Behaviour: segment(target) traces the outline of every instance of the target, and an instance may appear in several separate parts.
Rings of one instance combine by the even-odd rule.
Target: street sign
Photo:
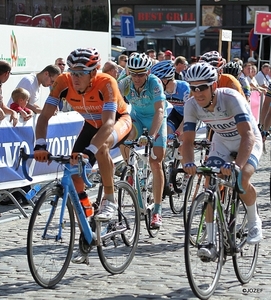
[[[136,38],[128,38],[125,37],[121,38],[121,45],[126,48],[127,51],[137,51],[137,43],[135,39]]]
[[[254,34],[265,35],[271,35],[271,12],[264,12],[256,11],[255,17],[254,28]]]
[[[133,16],[122,15],[121,18],[121,37],[135,37],[135,33],[134,18]]]
[[[248,40],[251,51],[256,51],[258,47],[259,39],[259,35],[256,35],[254,32],[254,28],[252,28],[249,35],[249,39]]]

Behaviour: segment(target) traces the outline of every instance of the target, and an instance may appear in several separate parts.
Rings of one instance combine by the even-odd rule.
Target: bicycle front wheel
[[[99,243],[97,247],[99,257],[102,264],[105,269],[112,274],[118,274],[123,272],[129,265],[134,257],[138,242],[140,230],[140,212],[139,207],[135,193],[132,187],[126,182],[120,181],[115,184],[115,189],[116,197],[118,200],[118,210],[110,221],[106,222],[96,222],[97,230],[97,236]]]
[[[254,273],[256,267],[259,249],[259,244],[252,245],[246,244],[246,239],[248,231],[247,226],[247,211],[245,205],[239,197],[236,202],[236,206],[235,213],[236,215],[235,220],[236,220],[234,229],[234,233],[235,245],[238,250],[236,254],[232,257],[235,272],[238,279],[240,283],[244,284],[248,283],[251,279]]]
[[[47,288],[52,288],[63,278],[71,260],[73,250],[75,235],[75,220],[72,206],[69,197],[67,202],[67,206],[65,210],[62,224],[60,224],[60,213],[63,201],[62,196],[62,186],[56,186],[49,190],[45,191],[37,202],[32,213],[29,224],[27,238],[27,256],[29,268],[34,279],[40,286]]]
[[[217,216],[215,226],[215,236],[213,239],[216,255],[210,259],[204,259],[198,256],[198,251],[202,246],[207,245],[206,220],[207,209],[210,209],[212,204],[208,203],[209,197],[209,193],[200,193],[193,202],[189,213],[185,235],[185,260],[186,270],[190,286],[196,296],[202,299],[208,299],[214,292],[218,283],[222,269],[224,249],[223,246],[223,237],[221,225],[221,222],[218,215]],[[191,237],[195,243],[191,243]]]

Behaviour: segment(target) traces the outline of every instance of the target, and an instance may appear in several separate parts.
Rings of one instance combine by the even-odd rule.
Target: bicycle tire
[[[145,223],[147,231],[150,237],[155,238],[158,234],[160,230],[160,226],[159,228],[152,228],[151,225],[151,221],[154,209],[154,200],[152,182],[152,173],[150,169],[149,169],[147,181],[147,201],[148,207],[145,216]]]
[[[246,215],[247,215],[246,207],[241,199],[238,197],[236,201],[235,218],[234,235],[234,239],[236,247],[240,246],[241,243],[244,243],[239,252],[238,252],[232,257],[235,273],[240,283],[245,284],[249,282],[253,276],[256,267],[258,256],[259,248],[259,244],[251,245],[247,244],[245,241],[247,237],[247,219]]]
[[[144,217],[146,229],[150,237],[154,238],[155,237],[156,237],[159,231],[159,228],[154,229],[150,226],[152,214],[154,208],[154,204],[152,208],[153,209],[146,209],[146,211],[143,209],[139,208],[141,212],[140,212]],[[152,182],[150,179],[151,173],[152,175],[151,171],[147,172],[149,173],[147,180],[147,201],[149,205],[152,205],[154,202],[152,190]],[[132,175],[130,174],[131,170],[130,167],[126,166],[123,171],[121,176],[121,180],[123,180],[128,183],[132,186],[134,186],[134,182],[131,181]]]
[[[140,228],[140,212],[137,198],[133,189],[127,182],[121,181],[115,183],[115,190],[118,201],[118,210],[111,220],[107,222],[96,222],[96,227],[100,226],[99,231],[101,235],[96,237],[101,241],[100,246],[98,243],[97,249],[100,260],[104,268],[111,274],[119,274],[125,271],[132,261],[136,251],[139,238]],[[126,218],[128,223],[126,223],[125,218]]]
[[[183,208],[183,216],[184,228],[186,228],[187,221],[190,207],[195,199],[197,195],[203,192],[204,186],[204,178],[202,174],[196,174],[189,177],[189,178],[185,192]]]
[[[182,171],[178,169],[174,169],[172,170],[171,181],[173,186],[174,192],[170,195],[169,199],[170,207],[172,211],[174,214],[178,214],[182,213],[184,208],[185,192],[187,186],[186,183],[184,187],[183,182],[188,180],[184,177],[188,176]]]
[[[27,258],[30,271],[35,281],[41,286],[45,288],[52,288],[63,278],[69,265],[73,251],[75,236],[75,221],[73,208],[69,197],[68,198],[64,215],[64,222],[62,225],[62,235],[60,240],[56,242],[56,238],[59,232],[59,214],[62,204],[62,186],[55,186],[54,188],[45,190],[38,201],[37,201],[32,213],[29,224],[27,236]],[[46,235],[44,238],[45,226],[47,226]]]
[[[203,261],[201,259],[197,254],[198,250],[202,244],[204,244],[206,235],[205,222],[205,218],[209,196],[209,193],[200,193],[191,206],[189,213],[185,235],[185,263],[188,280],[192,290],[197,297],[201,299],[208,299],[214,292],[218,284],[223,264],[224,249],[223,246],[223,235],[221,225],[221,221],[218,214],[216,220],[216,246],[217,256],[215,260]],[[195,245],[191,243],[191,235],[196,242]]]

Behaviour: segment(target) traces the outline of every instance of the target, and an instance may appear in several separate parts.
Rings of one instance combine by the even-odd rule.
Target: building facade
[[[253,50],[256,55],[259,53],[260,35],[252,35],[251,31],[254,27],[255,15],[255,11],[270,12],[271,6],[270,0],[242,0],[198,0],[192,2],[189,0],[162,0],[158,1],[150,0],[111,0],[112,26],[112,43],[125,46],[132,51],[146,51],[146,49],[153,48],[157,51],[171,50],[175,56],[180,55],[190,57],[195,55],[196,35],[196,30],[200,30],[200,53],[219,49],[219,35],[220,29],[232,31],[231,54],[231,58],[238,57],[242,58],[242,53],[246,45],[253,43]],[[260,55],[262,60],[270,60],[271,19],[268,14],[266,22],[261,24],[269,32],[270,27],[270,35],[262,35],[261,51]],[[121,37],[121,16],[129,15],[134,17],[135,38],[131,38]],[[222,42],[222,55],[227,58],[228,46],[226,42]],[[196,13],[197,8],[196,1],[197,1],[200,8],[200,14],[198,24]]]

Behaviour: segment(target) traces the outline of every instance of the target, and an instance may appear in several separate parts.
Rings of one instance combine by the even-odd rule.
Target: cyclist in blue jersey
[[[172,139],[173,133],[177,134],[178,137],[182,134],[184,105],[185,101],[189,98],[190,92],[190,88],[188,83],[184,81],[180,80],[175,80],[174,75],[175,77],[175,68],[173,62],[169,60],[164,60],[154,65],[151,69],[151,73],[157,76],[162,81],[167,101],[172,104],[173,108],[167,118],[167,129],[168,139]]]
[[[145,145],[148,141],[145,136],[142,135],[143,131],[143,128],[147,128],[150,136],[153,141],[153,151],[156,158],[150,157],[150,166],[152,170],[153,178],[154,209],[151,224],[151,228],[159,228],[162,224],[162,219],[161,214],[162,210],[161,206],[164,181],[162,166],[162,162],[165,154],[167,136],[166,125],[166,98],[163,89],[162,81],[152,74],[149,74],[152,63],[151,59],[144,53],[132,53],[129,58],[127,64],[129,74],[130,75],[119,81],[119,88],[122,94],[131,105],[131,116],[133,124],[133,127],[128,139],[133,139],[137,138],[140,145]],[[125,160],[127,161],[127,153],[122,152]]]
[[[256,244],[260,242],[262,238],[262,223],[257,211],[256,198],[257,197],[255,187],[251,184],[250,180],[258,165],[262,152],[262,137],[255,120],[252,114],[248,103],[242,95],[233,89],[229,88],[217,88],[218,84],[217,82],[218,78],[217,70],[209,64],[205,63],[197,63],[190,67],[186,74],[185,79],[190,85],[192,96],[186,103],[184,110],[183,156],[184,162],[184,171],[191,175],[196,174],[196,167],[194,163],[194,143],[196,123],[200,120],[207,124],[214,132],[212,143],[207,162],[207,166],[211,166],[220,167],[222,174],[227,175],[231,174],[230,156],[231,152],[237,152],[235,163],[240,169],[241,182],[245,193],[239,195],[246,205],[247,210],[248,234],[246,242],[249,244]],[[210,247],[203,247],[198,250],[198,255],[202,258],[216,258],[216,248],[212,246]],[[212,219],[207,214],[206,219],[207,241],[212,244]]]

